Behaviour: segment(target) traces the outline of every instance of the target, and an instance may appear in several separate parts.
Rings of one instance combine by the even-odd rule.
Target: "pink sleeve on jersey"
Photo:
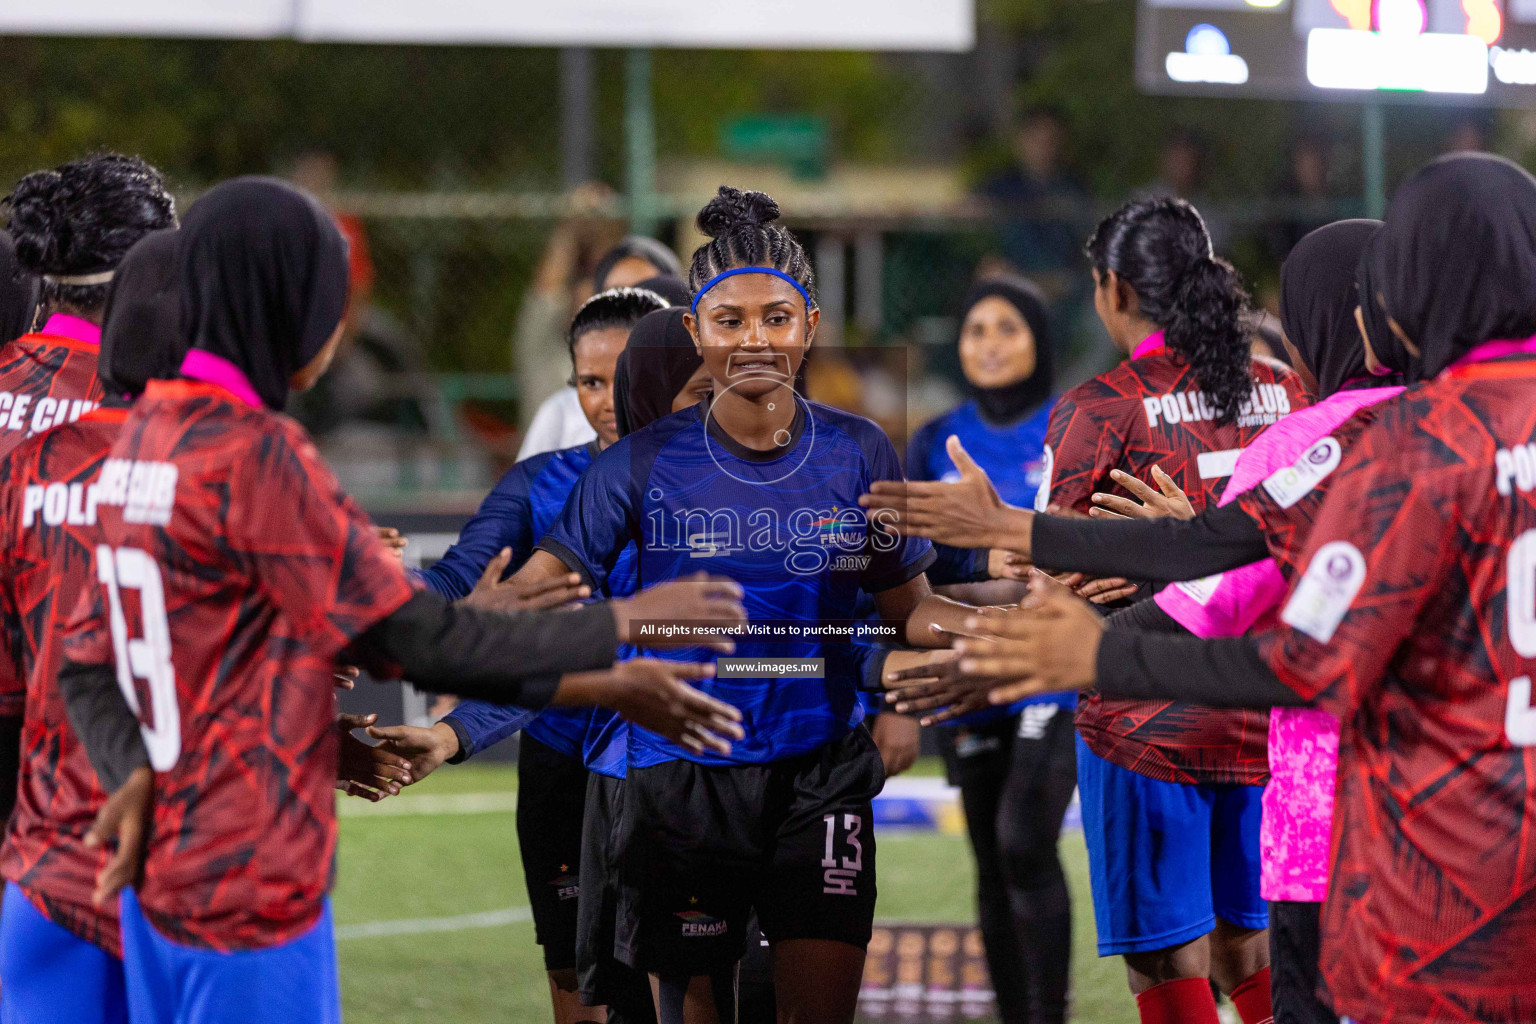
[[[1195,635],[1203,638],[1240,636],[1276,606],[1285,593],[1285,581],[1274,561],[1267,558],[1211,577],[1170,585],[1153,597],[1160,608]]]
[[[1310,902],[1322,901],[1327,893],[1329,852],[1339,731],[1338,721],[1326,712],[1309,708],[1276,708],[1271,712],[1268,751],[1271,779],[1264,792],[1261,831],[1261,890],[1265,899]],[[1204,638],[1241,635],[1263,619],[1273,617],[1287,586],[1274,560],[1266,559],[1215,576],[1169,586],[1154,597],[1160,608],[1194,634]],[[1264,430],[1240,456],[1219,503],[1226,504],[1291,464],[1358,410],[1399,393],[1400,387],[1339,392],[1313,407],[1290,414]]]

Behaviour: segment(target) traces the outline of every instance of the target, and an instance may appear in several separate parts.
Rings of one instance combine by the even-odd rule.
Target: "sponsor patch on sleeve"
[[[1281,508],[1290,508],[1340,465],[1342,451],[1338,441],[1330,436],[1318,441],[1303,453],[1293,464],[1274,473],[1264,481],[1263,486]]]
[[[1050,445],[1044,445],[1041,473],[1041,481],[1035,498],[1034,509],[1038,512],[1045,512],[1049,504],[1054,466],[1054,454]]]
[[[1219,573],[1214,575],[1192,580],[1176,583],[1175,587],[1198,604],[1204,607],[1213,598],[1224,577],[1224,573]]]
[[[1335,541],[1322,546],[1313,557],[1281,615],[1282,622],[1322,643],[1329,643],[1363,584],[1366,572],[1365,559],[1357,547],[1345,541]]]

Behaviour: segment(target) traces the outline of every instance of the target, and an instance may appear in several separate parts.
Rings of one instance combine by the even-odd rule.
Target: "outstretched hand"
[[[967,678],[994,680],[988,699],[994,705],[1006,704],[1034,694],[1090,688],[1096,681],[1099,641],[1106,626],[1093,608],[1057,584],[1033,580],[1028,607],[1003,617],[989,617],[985,623],[994,635],[991,639],[963,639],[955,645],[960,653],[959,672]]]
[[[340,754],[336,788],[348,795],[377,802],[388,796],[398,795],[402,787],[408,786],[414,781],[409,760],[393,752],[383,745],[369,745],[353,735],[353,730],[367,728],[377,721],[377,714],[340,714],[336,723],[340,738]]]
[[[1194,518],[1196,513],[1187,495],[1169,475],[1156,465],[1150,470],[1157,489],[1120,470],[1112,470],[1110,474],[1113,480],[1132,494],[1135,500],[1112,494],[1097,492],[1090,496],[1096,507],[1090,509],[1090,515],[1097,518],[1152,518],[1169,517],[1186,520]]]
[[[579,574],[569,573],[530,582],[502,578],[513,556],[511,548],[503,548],[487,565],[475,587],[460,603],[479,609],[500,612],[538,610],[559,607],[587,598],[591,593],[590,587],[583,585]]]
[[[367,735],[382,742],[372,749],[395,756],[406,762],[410,778],[406,785],[421,781],[460,751],[457,736],[449,725],[439,722],[428,728],[407,725],[382,727],[370,725],[366,728]]]
[[[745,737],[739,710],[692,687],[689,682],[713,677],[714,665],[643,658],[618,662],[609,672],[570,677],[572,685],[591,692],[590,702],[611,709],[627,720],[658,734],[696,754],[711,752],[727,757],[731,750],[731,742]],[[589,702],[585,694],[579,691],[568,695],[578,701]]]
[[[1004,503],[984,470],[968,455],[958,437],[951,436],[945,446],[961,477],[957,482],[877,481],[870,485],[870,492],[859,499],[873,523],[906,536],[925,538],[950,546],[964,548],[1007,548],[1027,558],[1029,554],[1029,524],[1032,513]]]
[[[680,579],[650,587],[630,598],[610,601],[620,641],[650,649],[700,646],[722,653],[731,653],[736,648],[724,632],[744,625],[748,619],[743,605],[744,591],[735,581],[701,572]],[[646,629],[646,624],[662,626],[671,623],[688,626],[688,635],[667,637]]]
[[[115,840],[116,846],[107,862],[97,875],[92,901],[98,907],[105,906],[128,885],[136,884],[141,877],[151,830],[154,794],[154,774],[147,764],[133,770],[125,784],[108,797],[84,838],[84,845],[91,849],[101,848]]]
[[[988,693],[994,680],[966,678],[959,671],[959,656],[955,650],[937,650],[928,653],[927,659],[918,664],[885,673],[886,699],[898,714],[922,714],[920,724],[929,725],[941,723],[989,706]]]
[[[400,534],[397,528],[380,526],[376,528],[380,540],[389,551],[394,555],[397,560],[403,561],[404,555],[404,550],[408,545],[408,539]]]

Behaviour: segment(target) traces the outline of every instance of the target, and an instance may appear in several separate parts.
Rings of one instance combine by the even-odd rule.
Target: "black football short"
[[[615,950],[620,959],[644,971],[698,976],[731,966],[743,956],[749,919],[755,908],[763,935],[772,943],[796,939],[835,939],[865,949],[871,932],[876,896],[872,801],[884,783],[883,765],[868,730],[863,727],[810,753],[762,765],[708,766],[681,760],[629,771],[618,856],[621,885]]]
[[[558,752],[524,733],[521,737],[518,763],[519,779],[516,827],[537,941],[543,947],[546,970],[574,969],[580,883],[579,878],[582,831],[588,772],[581,760]]]
[[[590,771],[582,843],[576,955],[580,998],[585,1006],[606,1006],[609,1024],[655,1024],[656,1019],[652,993],[648,976],[614,958],[615,925],[619,890],[612,854],[622,816],[625,780]]]

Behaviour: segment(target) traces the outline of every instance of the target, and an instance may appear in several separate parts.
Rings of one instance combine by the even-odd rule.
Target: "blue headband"
[[[752,266],[731,269],[724,271],[707,281],[694,296],[689,311],[695,315],[701,298],[713,287],[724,279],[743,274],[764,274],[777,277],[789,283],[800,293],[805,302],[808,313],[814,306],[806,289],[796,280],[785,272],[772,268]]]

